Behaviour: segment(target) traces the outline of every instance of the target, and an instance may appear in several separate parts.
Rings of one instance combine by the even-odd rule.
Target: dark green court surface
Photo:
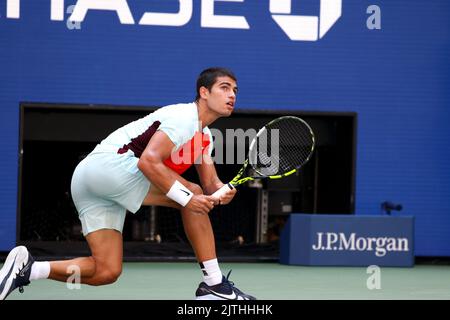
[[[323,299],[450,299],[450,265],[417,265],[413,268],[380,268],[379,289],[369,289],[367,283],[374,285],[373,273],[367,273],[367,268],[287,266],[275,263],[221,263],[223,273],[233,270],[230,279],[243,291],[253,295],[260,299],[274,300]],[[111,285],[96,287],[81,285],[79,289],[75,288],[69,289],[67,284],[48,280],[33,281],[22,295],[17,289],[7,299],[50,299],[89,300],[93,299],[174,300],[193,300],[195,291],[201,279],[201,273],[197,264],[189,262],[171,262],[167,263],[153,262],[130,262],[124,264],[123,273],[119,280]]]

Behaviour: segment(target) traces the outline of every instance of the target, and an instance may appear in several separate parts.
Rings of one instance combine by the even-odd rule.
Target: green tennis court
[[[417,265],[413,268],[381,268],[380,289],[368,290],[367,281],[370,276],[365,268],[351,267],[318,267],[288,266],[275,263],[221,263],[223,273],[233,270],[230,279],[240,288],[262,300],[342,299],[363,300],[376,299],[432,299],[436,300],[450,299],[450,265]],[[93,287],[83,285],[78,289],[68,289],[67,284],[48,280],[38,280],[29,285],[22,294],[16,289],[7,299],[38,299],[89,300],[93,299],[120,300],[188,300],[193,299],[196,288],[201,279],[201,273],[196,263],[186,262],[129,262],[124,264],[122,275],[116,283],[107,286]]]

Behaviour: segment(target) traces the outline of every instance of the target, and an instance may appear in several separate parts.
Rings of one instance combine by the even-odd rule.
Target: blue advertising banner
[[[327,112],[355,112],[359,116],[357,124],[355,214],[359,216],[379,214],[381,201],[391,201],[402,204],[406,213],[415,217],[415,256],[450,256],[450,147],[450,72],[450,0],[398,0],[73,0],[0,0],[0,214],[0,251],[8,251],[17,244],[19,161],[21,152],[19,144],[20,102],[151,107],[183,102],[192,102],[195,96],[195,81],[199,72],[207,67],[219,65],[232,69],[237,74],[239,91],[236,110],[293,110]]]
[[[280,263],[292,265],[309,265],[358,266],[367,266],[371,265],[384,266],[410,267],[414,265],[414,216],[367,216],[291,214],[282,232],[280,242]]]

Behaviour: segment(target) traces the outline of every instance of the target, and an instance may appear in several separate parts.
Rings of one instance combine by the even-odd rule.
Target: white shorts
[[[127,153],[123,154],[108,153],[92,153],[80,162],[76,168],[72,177],[71,188],[72,197],[81,221],[84,236],[94,231],[102,229],[114,229],[122,232],[127,210],[134,213],[141,207],[143,201],[148,193],[150,186],[150,182],[139,169],[137,165],[139,159]]]

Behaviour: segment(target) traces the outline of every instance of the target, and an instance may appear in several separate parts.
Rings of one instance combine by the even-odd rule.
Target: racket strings
[[[264,176],[279,175],[288,172],[297,168],[304,164],[309,158],[313,149],[314,143],[314,137],[311,130],[308,125],[298,118],[290,117],[285,117],[266,126],[264,130],[258,136],[255,150],[251,150],[253,161],[250,162],[254,168]]]
[[[280,137],[280,148],[284,148],[280,152],[280,160],[283,170],[292,170],[306,162],[310,156],[314,142],[309,128],[303,123],[296,120],[289,121],[285,121],[286,129],[279,129],[284,132]]]

